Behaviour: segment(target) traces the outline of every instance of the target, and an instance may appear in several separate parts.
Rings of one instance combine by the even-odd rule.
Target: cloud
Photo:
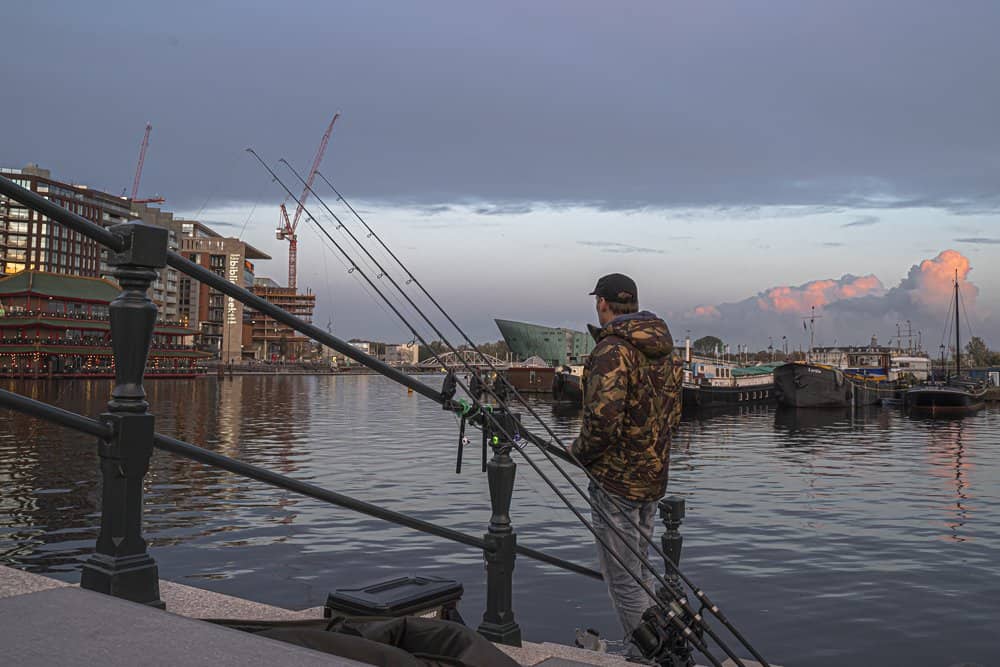
[[[842,247],[846,244],[839,242],[822,242],[821,246],[830,248],[841,247]]]
[[[962,238],[956,238],[955,241],[957,242],[973,244],[1000,244],[1000,238],[978,237],[966,237]]]
[[[943,316],[949,311],[956,275],[961,283],[966,308],[974,308],[979,289],[968,281],[971,265],[969,259],[957,251],[949,249],[941,252],[934,258],[926,259],[911,267],[906,277],[880,299],[868,300],[839,304],[836,309],[846,313],[853,312],[910,314],[916,316]]]
[[[424,216],[432,216],[451,212],[454,208],[452,206],[445,204],[435,205],[420,206],[416,209],[418,214]]]
[[[607,253],[628,254],[664,254],[663,250],[654,248],[642,247],[616,242],[594,241],[577,241],[579,245],[598,248],[603,252]]]
[[[841,225],[844,228],[850,228],[857,227],[876,225],[880,220],[877,216],[862,216],[855,220]]]
[[[58,178],[83,180],[116,193],[126,183],[148,111],[156,110],[144,189],[166,193],[173,205],[196,206],[209,194],[226,201],[245,201],[269,186],[267,177],[241,153],[253,141],[266,158],[285,154],[306,165],[339,100],[327,85],[330,64],[364,51],[364,62],[337,70],[337,89],[352,93],[333,134],[323,169],[359,198],[428,202],[482,200],[569,202],[600,200],[601,207],[773,204],[835,204],[854,199],[888,207],[918,201],[965,208],[994,204],[998,140],[993,114],[1000,95],[996,86],[983,85],[982,64],[1000,60],[1000,41],[991,37],[1000,17],[1000,3],[980,2],[951,13],[935,4],[888,0],[866,5],[864,21],[856,21],[853,3],[812,3],[792,13],[785,3],[730,3],[722,22],[714,3],[647,3],[610,21],[599,2],[575,3],[571,24],[548,7],[518,35],[517,58],[503,57],[510,47],[507,28],[531,3],[432,3],[429,7],[385,13],[377,3],[353,3],[350,12],[335,3],[306,3],[289,24],[278,2],[236,15],[215,3],[202,3],[197,31],[191,31],[184,13],[156,13],[135,3],[115,16],[117,30],[100,49],[90,39],[107,18],[82,3],[68,3],[54,18],[29,3],[9,3],[6,24],[20,27],[4,36],[8,51],[23,51],[46,39],[63,47],[38,50],[4,81],[35,103],[0,107],[2,125],[23,130],[3,139],[6,167],[47,159]],[[62,97],[99,86],[127,52],[131,67],[159,85],[114,105],[79,105],[68,125]],[[235,49],[224,37],[236,33],[247,43],[283,42],[280,52]],[[261,95],[259,82],[285,80],[289,95]],[[192,110],[189,99],[213,99],[212,109]],[[893,34],[891,58],[885,57],[885,34]],[[934,60],[926,61],[927,43],[937,44]],[[838,25],[838,31],[814,31],[815,25]],[[810,150],[802,151],[802,136],[811,137]],[[595,74],[604,94],[595,98]],[[601,76],[627,70],[629,77]]]
[[[436,221],[418,222],[412,223],[412,228],[423,229],[442,229],[462,227],[467,228],[471,226],[478,228],[497,227],[501,226],[499,222],[494,222],[477,220],[473,221],[465,220],[455,220],[451,221]]]
[[[785,286],[773,287],[742,303],[752,302],[762,312],[789,313],[801,314],[809,312],[814,308],[821,308],[839,300],[883,293],[884,288],[880,280],[873,275],[858,277],[848,274],[836,280],[832,279],[816,280],[797,286]]]
[[[875,334],[884,343],[897,334],[897,325],[908,321],[915,332],[920,331],[925,347],[936,348],[937,340],[943,337],[953,296],[954,281],[957,274],[961,290],[963,307],[976,335],[990,337],[999,334],[996,318],[978,300],[979,288],[968,279],[972,269],[969,258],[955,250],[949,249],[914,264],[896,286],[887,289],[875,275],[857,276],[845,275],[838,279],[822,279],[794,285],[772,287],[742,301],[700,306],[680,316],[677,326],[693,329],[699,335],[713,334],[727,340],[763,345],[771,338],[786,336],[797,345],[809,345],[802,322],[816,312],[816,344],[832,344],[835,339],[842,344],[859,344]]]
[[[701,305],[680,316],[677,326],[697,332],[696,337],[703,335],[715,335],[727,341],[747,343],[766,347],[768,341],[786,335],[794,341],[796,332],[802,332],[802,318],[811,316],[815,308],[822,318],[823,309],[831,304],[844,300],[885,293],[884,286],[875,275],[857,276],[847,274],[838,279],[815,280],[799,285],[774,286],[741,301],[711,305]]]
[[[534,209],[533,205],[526,203],[518,203],[516,204],[492,204],[480,206],[475,209],[475,213],[481,215],[522,215],[531,213]]]
[[[684,316],[687,318],[692,319],[708,319],[706,320],[720,319],[721,315],[717,307],[710,305],[701,305],[696,307]]]

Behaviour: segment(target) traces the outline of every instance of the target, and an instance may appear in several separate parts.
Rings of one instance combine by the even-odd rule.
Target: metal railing
[[[512,610],[512,576],[516,554],[599,580],[600,572],[527,547],[517,545],[509,514],[516,468],[510,454],[515,444],[510,434],[526,439],[564,461],[572,461],[565,451],[531,434],[514,421],[483,428],[484,468],[488,477],[492,513],[486,534],[480,538],[390,510],[156,433],[142,384],[156,324],[157,307],[147,296],[158,270],[169,265],[318,342],[448,408],[452,397],[377,359],[174,252],[167,251],[167,229],[130,221],[105,229],[0,176],[1,193],[110,248],[108,263],[123,292],[109,304],[111,340],[115,377],[107,412],[94,419],[0,389],[0,405],[97,437],[102,479],[101,526],[95,552],[83,565],[81,587],[160,607],[158,568],[142,535],[143,483],[154,448],[393,523],[482,550],[487,567],[486,611],[478,631],[494,641],[519,645],[521,635]],[[668,529],[662,539],[663,551],[672,554],[672,563],[664,563],[670,574],[679,558],[678,499],[667,498],[661,504],[661,515]],[[493,448],[493,458],[486,460],[487,444]]]

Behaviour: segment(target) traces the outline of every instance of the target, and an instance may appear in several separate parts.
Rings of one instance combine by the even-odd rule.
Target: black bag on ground
[[[351,618],[339,617],[331,620],[277,621],[211,620],[211,622],[262,636],[381,667],[518,667],[518,663],[473,630],[454,622],[414,617],[385,618],[363,617]]]

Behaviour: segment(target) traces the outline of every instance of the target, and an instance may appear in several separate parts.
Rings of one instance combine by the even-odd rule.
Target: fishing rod
[[[322,225],[298,199],[277,175],[260,157],[252,148],[246,150],[251,153],[272,177],[296,203],[301,205],[309,220],[329,238],[336,248],[347,258],[351,265],[390,307],[413,334],[423,344],[429,348],[429,344],[386,297],[343,248],[340,244],[335,241]],[[608,544],[565,497],[543,471],[531,460],[526,457],[532,467],[539,475],[591,532],[595,538],[621,566],[649,595],[658,609],[665,604],[655,592],[651,590],[639,576],[632,572],[617,553],[610,549]],[[659,618],[663,624],[671,624],[676,626],[692,645],[708,657],[716,667],[722,665],[715,657],[709,653],[706,646],[692,632],[681,616],[669,607],[662,609]],[[488,419],[491,427],[502,433],[508,442],[515,442],[514,436],[503,427],[491,409],[478,409],[490,407],[480,404],[478,395],[452,374],[455,384],[461,385],[464,390],[472,397],[477,406],[477,411],[481,416],[482,423],[486,424]],[[674,593],[658,574],[655,568],[625,540],[628,547],[664,586],[664,595],[670,595]],[[726,653],[741,665],[740,659],[731,652],[719,638],[713,637]],[[701,618],[691,613],[692,622],[702,622],[703,630],[707,630],[713,636],[713,632]],[[609,520],[609,524],[620,538],[624,537],[622,532]],[[591,508],[608,520],[605,514],[586,499]],[[443,361],[432,348],[431,353],[440,364],[445,365]],[[679,605],[687,600],[679,600],[674,596],[673,603]]]
[[[332,211],[322,198],[315,192],[307,181],[283,158],[278,161],[284,164],[304,186],[307,192],[312,193],[328,213],[338,224],[337,228],[345,233],[362,251],[370,261],[374,263],[379,272],[378,278],[386,277],[409,304],[424,320],[431,328],[434,332],[451,351],[457,354],[458,352],[446,337],[409,296],[392,276],[351,231],[345,226],[343,222],[336,213]],[[541,448],[543,452],[549,460],[570,482],[597,514],[606,520],[609,526],[612,526],[618,537],[621,538],[628,548],[650,571],[665,589],[668,588],[668,583],[652,566],[645,558],[625,537],[623,531],[619,531],[612,521],[584,495],[582,491],[569,476],[548,453],[545,448]],[[731,658],[742,664],[739,659],[703,620],[699,613],[694,612],[688,604],[686,598],[682,595],[676,601],[683,611],[691,615],[694,621],[701,623],[708,634]],[[550,486],[578,517],[586,526],[586,521],[572,505],[550,481],[546,479]],[[495,392],[489,392],[493,393],[500,407],[510,413],[509,407],[504,402],[501,397],[497,396]],[[544,475],[535,463],[521,450],[522,453],[539,475],[545,479]],[[458,358],[471,373],[475,374],[477,371],[458,354]],[[322,225],[311,215],[312,222],[322,229]],[[414,328],[409,323],[404,321],[408,328],[415,332]],[[433,354],[438,361],[443,363],[440,357],[435,353]],[[537,414],[533,415],[544,425],[544,423]],[[527,405],[519,394],[518,397],[525,406]],[[476,350],[482,357],[482,353],[476,347]],[[421,338],[421,342],[427,345],[426,341]],[[463,389],[469,392],[468,388],[463,385]],[[650,538],[646,538],[648,543],[652,541]],[[656,596],[651,594],[651,598],[656,599]],[[622,563],[624,569],[629,569]],[[386,296],[380,294],[385,300]],[[665,561],[670,562],[665,556]],[[470,341],[474,348],[476,346]],[[642,534],[641,529],[638,533]],[[355,266],[357,265],[351,260]],[[324,233],[327,233],[324,228]],[[458,464],[460,467],[460,460]],[[394,309],[398,313],[398,310]]]
[[[506,386],[516,399],[560,446],[560,451],[566,451],[574,464],[581,468],[590,480],[596,482],[595,477],[563,443],[555,432],[528,403],[508,379],[501,374],[491,361],[406,266],[322,172],[317,170],[317,174],[346,206],[368,232],[368,238],[374,238],[385,251],[399,266],[407,276],[406,284],[414,284],[438,310]],[[758,661],[766,667],[767,662],[735,627],[728,618],[703,590],[695,585],[664,552],[650,536],[646,536],[624,508],[615,498],[609,496],[613,504],[626,518],[629,523],[668,565],[678,577],[689,587],[705,608],[709,610]],[[557,469],[583,497],[588,498],[572,478],[552,460]],[[322,198],[310,188],[311,192],[343,228],[343,223],[326,205]],[[540,447],[545,454],[547,448]],[[502,400],[497,396],[498,401],[503,404]]]
[[[415,282],[427,297],[459,332],[473,349],[497,375],[526,409],[562,447],[558,451],[567,451],[560,439],[523,398],[517,390],[496,368],[454,320],[419,282],[398,258],[325,176],[321,173],[317,172],[338,197],[363,224],[368,233],[369,238],[374,237],[410,278],[405,283]],[[690,581],[665,554],[653,540],[642,532],[637,523],[627,514],[616,500],[612,498],[612,502],[618,510],[625,514],[629,522],[649,545],[665,560],[701,600],[704,608],[708,608],[733,635],[742,644],[763,664],[768,664],[716,606],[707,599],[707,595]],[[324,201],[285,160],[281,160],[310,191],[338,224],[338,229],[342,229],[365,253],[379,268],[382,273],[388,275],[382,266],[350,231]],[[601,511],[593,506],[588,497],[576,483],[547,453],[547,447],[540,447],[545,455],[562,475],[597,513],[607,520]],[[403,291],[392,277],[388,276],[393,284],[451,350],[455,351],[454,347],[429,320]],[[571,452],[567,452],[574,463],[583,469],[589,478],[596,481],[594,477]],[[459,355],[460,360],[470,372],[477,372]],[[502,407],[508,408],[501,397],[492,392]],[[645,565],[650,566],[641,555],[636,554]],[[701,615],[695,614],[699,621]],[[687,602],[685,597],[681,602]],[[714,639],[718,639],[710,632]],[[739,659],[730,654],[735,659]]]

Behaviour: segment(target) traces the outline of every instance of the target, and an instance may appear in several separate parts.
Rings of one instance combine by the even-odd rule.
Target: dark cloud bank
[[[1000,62],[1000,3],[915,3],[903,0],[803,3],[796,0],[750,3],[638,2],[626,9],[594,1],[554,3],[327,3],[316,0],[291,6],[251,1],[235,12],[223,5],[177,2],[166,10],[129,2],[14,3],[5,9],[5,51],[27,55],[0,75],[5,92],[16,91],[17,103],[0,105],[0,120],[9,131],[0,136],[0,158],[6,167],[37,160],[61,177],[118,192],[130,185],[144,122],[154,123],[142,191],[163,194],[172,208],[198,208],[205,201],[278,200],[281,192],[242,151],[251,144],[270,162],[284,156],[304,170],[333,111],[341,110],[323,169],[347,196],[400,203],[495,202],[483,212],[524,211],[526,202],[591,202],[603,207],[802,204],[888,206],[938,205],[961,211],[990,210],[997,205],[997,156],[1000,146],[995,119],[1000,97],[992,63]],[[866,218],[847,226],[875,224]]]

